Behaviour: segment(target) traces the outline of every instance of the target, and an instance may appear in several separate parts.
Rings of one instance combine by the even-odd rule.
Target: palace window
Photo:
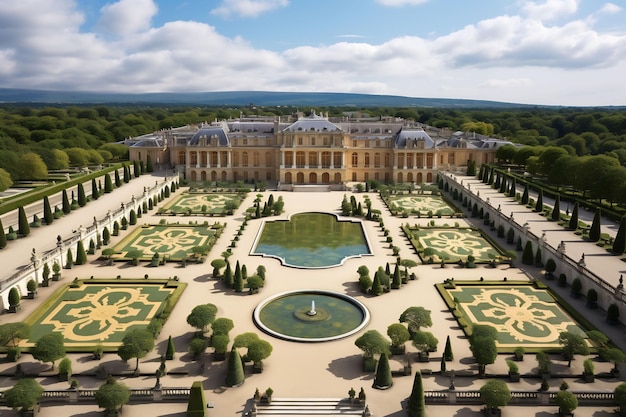
[[[351,156],[352,163],[352,167],[357,167],[358,165],[358,155],[355,151]]]

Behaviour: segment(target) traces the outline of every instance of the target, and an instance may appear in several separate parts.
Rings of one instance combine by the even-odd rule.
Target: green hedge
[[[50,196],[69,188],[75,185],[89,181],[93,178],[98,178],[113,171],[122,167],[122,164],[117,164],[99,171],[84,175],[59,184],[39,187],[27,193],[23,194],[4,202],[0,207],[0,215],[17,209],[21,206],[26,206],[43,199],[44,196]]]

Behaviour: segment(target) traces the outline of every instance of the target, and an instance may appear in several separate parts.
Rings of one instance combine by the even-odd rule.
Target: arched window
[[[260,157],[259,152],[255,152],[257,151],[253,152],[253,166],[255,167],[259,167],[260,165]]]
[[[358,165],[358,155],[355,151],[355,153],[352,153],[351,157],[352,161],[352,167],[357,167]]]
[[[369,153],[365,153],[364,159],[365,161],[364,165],[367,169],[370,165],[370,158]]]

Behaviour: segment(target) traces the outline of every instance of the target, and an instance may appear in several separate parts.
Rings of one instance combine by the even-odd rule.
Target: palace
[[[138,137],[128,141],[131,160],[147,161],[149,155],[152,163],[176,168],[189,181],[216,181],[275,182],[281,190],[302,184],[323,184],[332,189],[342,189],[346,182],[361,182],[376,180],[385,183],[432,183],[438,170],[464,171],[469,161],[474,161],[477,165],[494,162],[496,149],[511,142],[470,133],[455,132],[397,118],[344,117],[334,121],[313,111],[307,116],[300,114],[295,117],[242,117],[238,119],[167,129]]]

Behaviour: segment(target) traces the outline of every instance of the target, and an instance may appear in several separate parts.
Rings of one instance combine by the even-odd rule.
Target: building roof
[[[216,138],[218,139],[218,146],[230,146],[230,141],[224,127],[220,126],[207,126],[201,128],[188,140],[187,145],[192,146],[196,146],[200,144],[200,139],[205,138],[207,139]]]
[[[295,122],[284,129],[286,131],[341,131],[340,127],[330,122],[327,118],[317,115],[313,112],[310,116],[304,117],[299,119]]]
[[[435,147],[435,143],[433,139],[422,129],[402,129],[396,137],[396,147],[416,147],[418,142],[424,142],[424,149],[427,149]]]

